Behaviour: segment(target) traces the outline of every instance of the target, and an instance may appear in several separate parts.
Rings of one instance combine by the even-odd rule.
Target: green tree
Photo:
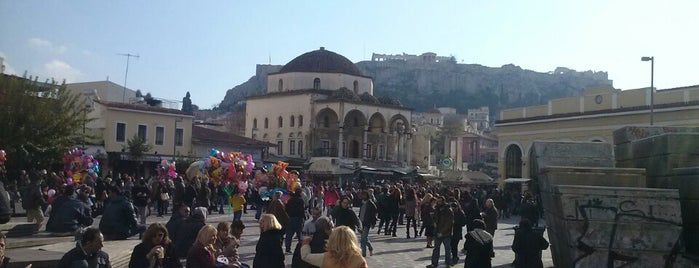
[[[147,143],[145,139],[141,137],[136,133],[132,138],[127,141],[127,145],[124,149],[132,156],[134,160],[140,159],[145,153],[151,150],[153,146]]]
[[[62,154],[69,148],[81,143],[85,136],[82,130],[87,120],[85,116],[85,100],[67,90],[64,82],[59,85],[56,81],[37,82],[37,78],[26,78],[26,74],[22,77],[7,75],[0,75],[0,123],[0,147],[6,151],[9,159],[6,163],[6,167],[13,178],[20,169],[26,170],[47,168],[62,163]]]

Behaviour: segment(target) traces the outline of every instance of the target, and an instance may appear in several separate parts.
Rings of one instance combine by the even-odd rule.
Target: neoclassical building
[[[536,141],[569,141],[594,142],[613,143],[613,131],[628,125],[649,125],[652,119],[655,126],[699,126],[699,85],[659,90],[647,88],[621,90],[609,87],[586,88],[580,96],[549,100],[548,104],[502,110],[499,119],[496,123],[496,131],[499,142],[498,150],[500,183],[509,178],[532,178],[531,170],[532,160],[530,156],[532,152],[532,144]]]
[[[372,78],[364,75],[358,67],[345,57],[322,48],[300,55],[282,67],[278,72],[269,74],[265,94],[248,97],[246,107],[246,136],[276,144],[276,148],[270,148],[270,154],[278,156],[308,159],[314,158],[368,161],[372,160],[395,163],[404,166],[410,163],[413,128],[411,122],[412,109],[405,107],[394,97],[374,97]],[[337,164],[337,160],[329,161]]]

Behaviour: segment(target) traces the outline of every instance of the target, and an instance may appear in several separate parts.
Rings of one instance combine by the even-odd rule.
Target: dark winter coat
[[[105,207],[99,227],[100,231],[106,236],[127,237],[132,229],[137,225],[136,215],[133,206],[125,196],[119,195],[112,195],[105,202]]]
[[[22,208],[27,209],[36,209],[42,207],[46,203],[44,199],[39,185],[33,182],[27,186],[24,191],[22,195]]]
[[[377,220],[377,207],[375,203],[369,199],[365,201],[365,202],[361,204],[360,209],[360,214],[359,216],[362,226],[369,226],[371,227],[375,225]],[[364,211],[361,210],[362,206],[366,206]]]
[[[285,210],[287,214],[290,218],[293,217],[302,218],[302,220],[305,216],[304,203],[301,197],[293,196],[287,201],[287,202],[285,206]]]
[[[185,191],[184,184],[180,181],[176,181],[174,184],[175,187],[172,196],[172,201],[175,206],[183,203],[185,199]]]
[[[73,232],[83,226],[88,226],[92,225],[93,221],[90,208],[83,202],[74,198],[70,198],[64,202],[61,202],[60,206],[54,207],[53,206],[51,216],[47,223],[46,230],[50,232],[60,233]]]
[[[151,195],[150,191],[148,189],[145,185],[136,185],[132,190],[132,198],[134,206],[139,207],[143,207],[147,206],[148,201]]]
[[[58,263],[58,268],[111,268],[111,264],[109,260],[109,256],[105,251],[100,251],[95,254],[87,255],[82,248],[79,242],[78,242],[76,247],[67,252],[61,259]]]
[[[341,206],[336,206],[335,210],[334,210],[332,215],[335,220],[335,226],[347,226],[351,229],[356,231],[361,225],[359,219],[353,210],[349,208],[344,208]]]
[[[443,204],[445,205],[438,205],[435,211],[434,216],[434,222],[436,227],[435,230],[435,236],[438,238],[451,237],[453,231],[454,219],[454,214],[452,210],[449,205]]]
[[[541,257],[542,250],[547,249],[549,244],[543,236],[530,229],[520,229],[515,234],[512,246],[512,250],[516,253],[515,255],[514,268],[543,268],[543,263]]]
[[[176,241],[177,231],[178,233],[179,228],[182,224],[187,218],[188,217],[183,216],[178,212],[174,212],[171,217],[169,221],[166,223],[166,227],[168,231],[169,236],[171,240]]]
[[[155,245],[147,245],[143,243],[139,243],[139,244],[135,246],[132,252],[128,267],[133,268],[149,267],[151,261],[146,257],[147,255]],[[174,256],[174,247],[172,243],[168,243],[163,245],[165,258],[157,263],[155,267],[158,268],[180,268],[181,266],[179,259]]]
[[[256,246],[255,252],[256,252],[253,262],[253,267],[276,268],[285,268],[284,259],[284,255],[281,244],[282,230],[269,230],[260,234],[260,237]]]
[[[211,190],[205,185],[203,185],[199,190],[196,197],[196,206],[199,207],[204,207],[208,209],[210,208]]]
[[[317,230],[312,236],[310,243],[311,253],[323,253],[327,250],[325,250],[326,241],[329,237],[325,230]],[[294,251],[292,259],[292,268],[318,268],[318,267],[310,264],[302,260],[300,253],[301,243],[297,243],[297,245]]]
[[[465,266],[471,268],[492,268],[491,260],[494,256],[493,243],[493,237],[488,233],[481,229],[474,229],[474,231],[468,232],[465,237],[464,249],[466,249]]]
[[[285,209],[285,207],[281,200],[276,200],[270,201],[270,204],[266,207],[265,212],[274,215],[279,223],[282,225],[282,229],[286,227],[288,223],[289,217]]]
[[[451,242],[456,244],[456,241],[461,240],[463,235],[463,228],[466,224],[466,217],[464,213],[457,204],[456,206],[452,206],[452,210],[454,213],[454,225],[452,233],[452,238]]]
[[[471,231],[475,229],[475,228],[472,224],[474,220],[478,219],[482,219],[480,213],[481,212],[479,204],[477,199],[475,198],[474,198],[469,201],[463,204],[463,208],[466,218],[467,231]]]
[[[187,255],[189,250],[195,242],[197,235],[200,230],[205,224],[205,219],[203,215],[197,214],[196,213],[191,216],[182,222],[181,226],[178,228],[175,243],[175,255],[179,258],[185,258]]]
[[[485,208],[484,210],[485,216],[483,217],[486,226],[485,230],[492,234],[495,232],[493,231],[497,229],[498,212],[496,207],[494,206],[489,207],[491,208]]]

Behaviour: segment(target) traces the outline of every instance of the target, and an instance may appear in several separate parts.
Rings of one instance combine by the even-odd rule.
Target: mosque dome
[[[318,50],[305,53],[297,57],[282,67],[278,73],[305,72],[328,73],[340,73],[357,76],[363,76],[361,70],[347,58],[341,55],[331,51],[326,50],[322,47]]]

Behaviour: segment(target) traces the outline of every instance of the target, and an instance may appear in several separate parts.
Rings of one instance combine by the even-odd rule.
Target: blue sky
[[[607,71],[616,88],[627,89],[650,86],[650,63],[640,61],[641,56],[655,56],[655,86],[660,89],[699,84],[699,76],[694,66],[699,63],[698,1],[559,1],[313,1],[76,1],[0,0],[0,56],[5,58],[6,72],[21,74],[25,71],[42,78],[53,77],[74,82],[105,80],[123,84],[126,59],[117,53],[136,53],[141,57],[130,61],[127,86],[166,99],[179,100],[190,90],[194,104],[209,109],[222,100],[227,89],[246,81],[255,73],[255,65],[269,63],[282,65],[299,55],[323,46],[356,62],[370,59],[372,52],[388,54],[435,52],[439,55],[454,55],[459,62],[496,67],[511,63],[534,71],[547,72],[561,66],[579,70]]]

